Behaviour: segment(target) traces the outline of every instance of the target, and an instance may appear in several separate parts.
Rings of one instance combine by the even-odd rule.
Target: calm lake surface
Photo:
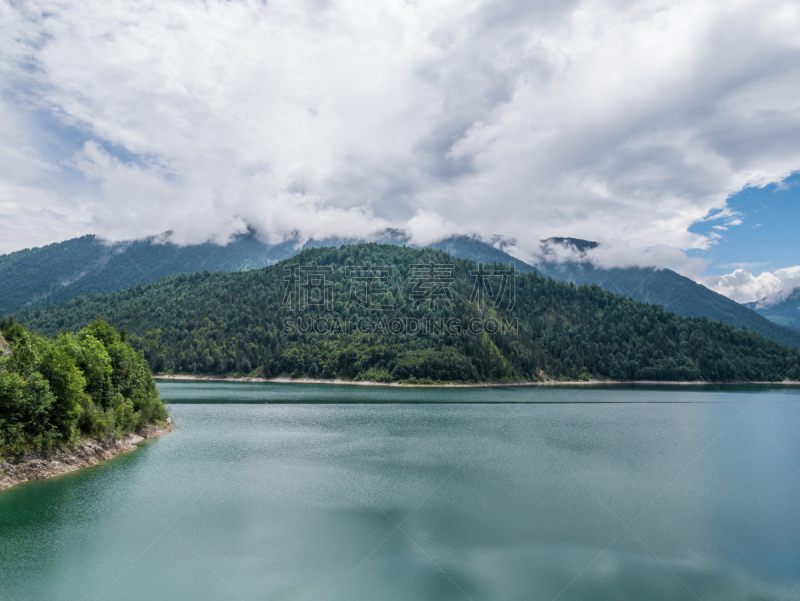
[[[772,388],[600,388],[410,389],[343,386],[163,382],[159,385],[178,430],[102,465],[54,479],[24,484],[0,494],[0,601],[99,600],[468,600],[787,600],[800,601],[800,391]]]

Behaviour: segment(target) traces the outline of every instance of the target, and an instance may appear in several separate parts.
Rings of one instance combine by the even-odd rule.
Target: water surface
[[[419,389],[294,385],[160,382],[178,430],[100,466],[50,480],[24,484],[0,495],[0,601],[169,599],[174,600],[584,600],[800,600],[800,393],[790,389],[579,388]]]

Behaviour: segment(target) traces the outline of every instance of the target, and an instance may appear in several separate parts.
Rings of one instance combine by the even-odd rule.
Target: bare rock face
[[[22,482],[42,479],[67,473],[86,467],[95,465],[116,455],[136,449],[136,445],[146,439],[157,437],[172,431],[174,427],[170,418],[165,426],[150,425],[143,428],[136,434],[129,434],[120,439],[90,440],[60,448],[45,451],[41,450],[30,451],[20,456],[0,460],[0,491]]]
[[[0,359],[3,359],[11,354],[11,350],[8,344],[3,337],[2,333],[0,333]]]

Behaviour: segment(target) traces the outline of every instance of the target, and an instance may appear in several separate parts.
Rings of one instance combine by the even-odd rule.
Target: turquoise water
[[[789,389],[584,389],[400,389],[331,386],[160,382],[178,430],[97,467],[45,481],[24,484],[0,494],[0,601],[160,599],[169,600],[605,600],[800,600],[800,392]]]

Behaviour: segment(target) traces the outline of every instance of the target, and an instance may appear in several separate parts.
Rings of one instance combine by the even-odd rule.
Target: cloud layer
[[[689,227],[716,209],[722,227],[736,227],[736,217],[724,211],[727,197],[745,186],[780,182],[800,167],[800,135],[791,135],[800,121],[800,10],[781,0],[698,3],[560,1],[529,3],[522,0],[358,3],[346,0],[139,3],[118,0],[88,3],[56,0],[9,4],[0,13],[0,253],[92,232],[113,239],[130,239],[172,230],[175,242],[223,241],[251,226],[272,243],[289,235],[367,237],[387,227],[402,227],[420,244],[454,233],[499,234],[515,239],[519,254],[536,254],[539,240],[558,234],[606,241],[602,262],[668,264],[695,274],[699,269],[681,251],[713,245],[714,237],[690,233]]]
[[[765,307],[779,303],[787,299],[794,289],[800,287],[800,266],[781,269],[772,272],[766,271],[756,275],[746,269],[738,269],[729,274],[700,278],[701,283],[715,291],[741,303],[758,302],[759,306]]]

